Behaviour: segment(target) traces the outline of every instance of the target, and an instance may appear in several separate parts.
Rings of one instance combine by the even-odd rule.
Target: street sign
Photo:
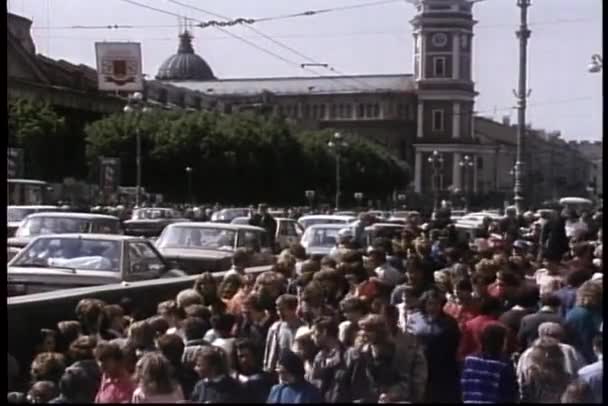
[[[143,91],[142,59],[140,43],[128,42],[97,42],[95,45],[97,61],[98,85],[99,90],[104,91],[126,91],[130,92]]]

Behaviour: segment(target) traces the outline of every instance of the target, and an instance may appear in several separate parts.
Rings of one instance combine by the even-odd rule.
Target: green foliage
[[[99,156],[119,156],[122,163],[122,184],[135,185],[135,171],[136,131],[142,135],[142,182],[147,190],[165,194],[170,200],[183,200],[187,192],[186,166],[193,167],[194,192],[199,201],[227,201],[241,204],[262,200],[275,203],[304,202],[304,190],[314,189],[331,200],[335,189],[335,155],[326,147],[332,131],[308,132],[294,135],[282,119],[247,113],[225,115],[211,112],[175,112],[155,111],[144,116],[117,114],[90,124],[85,128],[88,161],[93,171],[97,166]],[[379,147],[363,140],[352,140],[352,144],[344,151],[342,161],[342,186],[344,199],[352,199],[354,191],[360,191],[371,197],[383,198],[395,188],[403,188],[407,182],[407,169]]]
[[[60,176],[57,170],[58,158],[57,152],[61,147],[61,139],[66,133],[65,119],[61,117],[46,103],[24,99],[9,100],[7,104],[8,120],[8,140],[9,146],[24,148],[26,165],[25,172],[27,177],[50,180]]]

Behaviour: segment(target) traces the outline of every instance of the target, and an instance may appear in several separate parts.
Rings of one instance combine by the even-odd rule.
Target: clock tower
[[[476,22],[473,18],[472,11],[474,0],[408,0],[417,8],[417,14],[412,20],[414,43],[414,75],[417,87],[417,117],[415,187],[416,191],[424,193],[436,188],[444,190],[451,186],[457,189],[463,189],[462,172],[458,165],[464,155],[459,149],[459,145],[474,143],[473,132],[473,119],[474,101],[476,94],[472,74],[472,50],[473,28]],[[443,169],[439,186],[431,183],[428,165],[429,154],[436,150],[441,153]],[[471,181],[470,190],[475,188],[474,181]]]

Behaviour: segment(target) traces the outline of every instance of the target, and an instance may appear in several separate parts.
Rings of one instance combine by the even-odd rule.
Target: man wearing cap
[[[305,372],[302,360],[294,353],[289,349],[282,350],[278,360],[276,369],[279,379],[279,384],[273,386],[267,399],[267,403],[272,404],[277,404],[290,403],[294,404],[317,403],[323,402],[319,389],[304,379]]]
[[[564,367],[567,373],[576,378],[579,369],[585,365],[585,361],[581,354],[571,345],[563,343],[565,332],[564,328],[560,324],[553,322],[544,322],[538,326],[538,337],[530,347],[523,352],[519,359],[517,366],[517,375],[521,382],[525,380],[523,379],[532,363],[531,355],[533,346],[544,340],[549,339],[558,340],[560,349],[564,355]]]

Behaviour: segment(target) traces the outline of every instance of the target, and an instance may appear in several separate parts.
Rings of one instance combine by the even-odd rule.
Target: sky
[[[309,76],[309,72],[301,69],[300,64],[312,60],[326,64],[344,74],[368,74],[413,73],[413,44],[410,21],[414,17],[415,8],[404,0],[347,10],[338,10],[317,15],[263,22],[253,25],[256,29],[295,50],[299,55],[272,42],[244,26],[228,28],[233,33],[281,57],[272,56],[213,28],[194,28],[194,49],[208,62],[217,78]],[[589,73],[587,69],[592,54],[602,52],[602,0],[532,0],[529,15],[531,34],[528,55],[528,84],[532,91],[529,99],[528,122],[536,128],[560,132],[565,140],[601,140],[603,122],[602,73]],[[142,44],[144,73],[153,77],[161,63],[178,49],[178,17],[146,9],[121,0],[8,0],[8,10],[33,20],[32,34],[39,54],[95,67],[94,42],[99,41],[136,41]],[[474,5],[474,17],[479,23],[475,26],[473,76],[479,95],[474,109],[481,115],[500,120],[507,114],[515,124],[517,117],[513,89],[517,88],[518,72],[518,41],[515,34],[519,21],[518,0],[485,0]],[[178,0],[183,3],[229,17],[259,18],[368,3],[372,0]],[[173,3],[169,0],[135,0],[140,3],[194,19],[204,21],[217,18]],[[115,25],[137,26],[130,29],[85,29],[63,28],[77,25],[102,26]],[[332,75],[331,71],[317,67],[319,74]]]

